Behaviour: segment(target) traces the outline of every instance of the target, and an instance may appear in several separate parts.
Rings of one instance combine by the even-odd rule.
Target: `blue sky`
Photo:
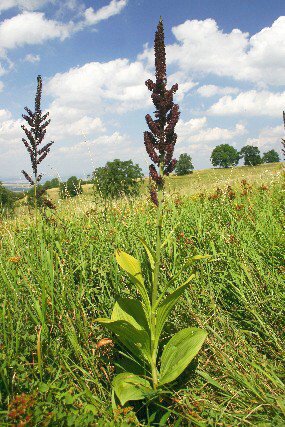
[[[257,145],[263,153],[274,147],[280,154],[280,140],[284,135],[282,112],[285,107],[285,3],[278,0],[216,0],[155,0],[0,0],[0,179],[21,179],[21,169],[29,170],[29,160],[22,143],[21,116],[25,106],[33,108],[37,75],[42,74],[44,87],[42,108],[50,112],[51,121],[46,139],[55,141],[50,154],[41,165],[46,178],[59,175],[63,179],[73,174],[84,177],[113,158],[132,159],[146,170],[149,162],[144,150],[143,131],[147,129],[144,117],[154,109],[144,83],[154,72],[153,40],[159,16],[163,15],[165,31],[169,84],[178,83],[180,87],[175,100],[180,104],[181,118],[177,127],[178,141],[176,147],[176,157],[185,152],[191,155],[196,169],[209,167],[211,150],[218,144],[228,143],[239,149],[245,144]]]

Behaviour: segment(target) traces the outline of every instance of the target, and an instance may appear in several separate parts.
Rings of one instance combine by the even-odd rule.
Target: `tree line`
[[[270,150],[261,155],[259,148],[255,146],[247,145],[243,147],[240,151],[237,150],[232,146],[228,144],[222,144],[215,147],[211,155],[211,162],[214,167],[219,167],[226,168],[236,166],[242,158],[244,161],[244,166],[255,166],[264,163],[269,163],[280,162],[280,158],[277,152],[273,149]]]

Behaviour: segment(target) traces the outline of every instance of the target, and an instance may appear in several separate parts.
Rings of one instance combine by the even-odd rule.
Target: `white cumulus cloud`
[[[203,97],[204,97],[208,98],[216,95],[221,95],[236,94],[240,92],[240,89],[239,89],[235,87],[221,87],[214,85],[203,85],[197,89],[197,92]]]
[[[178,141],[192,143],[203,142],[222,141],[227,141],[239,136],[243,135],[247,132],[245,126],[240,123],[236,124],[234,128],[230,129],[217,127],[207,127],[207,117],[200,117],[202,118],[193,119],[186,121],[180,120],[177,125]]]
[[[284,138],[284,127],[281,125],[273,127],[267,127],[260,130],[258,136],[255,138],[248,138],[246,142],[246,144],[250,145],[257,146],[264,151],[269,150],[273,148],[280,152],[281,150],[281,138]]]
[[[0,109],[0,123],[9,119],[13,116],[12,115],[10,111],[4,109]]]
[[[196,20],[186,20],[184,23],[171,28],[176,39],[175,43],[166,47],[168,64],[172,64],[184,73],[185,77],[191,78],[202,75],[214,75],[222,77],[229,77],[239,80],[249,81],[261,85],[285,85],[285,16],[281,16],[270,26],[263,29],[250,37],[248,33],[234,28],[229,34],[219,28],[214,19]],[[138,59],[147,61],[149,65],[153,63],[153,50],[146,45],[143,53],[139,55]]]
[[[69,36],[72,30],[72,24],[65,24],[52,20],[47,19],[42,12],[23,12],[23,13],[15,16],[9,19],[4,20],[0,25],[0,48],[5,49],[11,49],[28,44],[40,44],[46,41],[46,40],[58,38],[63,40]]]
[[[90,114],[86,114],[79,109],[58,104],[57,102],[53,102],[48,109],[50,116],[51,122],[48,128],[48,134],[49,138],[58,141],[64,140],[62,141],[70,140],[70,137],[80,137],[81,140],[86,136],[101,133],[106,130],[102,121],[99,117],[95,117]]]
[[[242,92],[234,98],[230,96],[225,96],[219,99],[219,101],[211,106],[208,111],[209,114],[226,116],[233,115],[267,116],[276,117],[281,117],[285,106],[285,92],[273,93],[274,92],[251,90],[250,91]]]
[[[16,8],[27,10],[36,10],[42,7],[49,2],[53,2],[53,0],[1,0],[0,3],[0,12],[3,11],[13,8],[18,7]]]
[[[127,4],[127,0],[112,0],[108,5],[104,6],[98,10],[96,11],[91,7],[87,9],[86,9],[84,14],[85,16],[86,22],[88,25],[92,25],[96,24],[101,21],[110,18],[110,17],[118,14],[125,8]]]
[[[141,108],[148,104],[150,98],[146,87],[144,81],[149,77],[141,62],[131,62],[126,59],[117,59],[106,63],[94,62],[88,63],[81,67],[73,68],[65,73],[58,73],[47,83],[47,91],[57,100],[57,104],[63,106],[71,106],[75,105],[82,110],[91,110],[96,107],[101,114],[110,109],[119,112]]]

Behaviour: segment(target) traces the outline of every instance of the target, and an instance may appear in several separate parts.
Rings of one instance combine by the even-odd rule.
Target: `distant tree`
[[[240,152],[240,157],[244,159],[244,165],[249,166],[254,166],[258,165],[262,163],[262,159],[258,147],[248,145],[244,147],[243,147]]]
[[[60,186],[60,182],[58,178],[54,178],[50,180],[48,180],[44,183],[43,187],[46,189],[58,188]]]
[[[239,152],[233,147],[228,144],[223,144],[216,146],[212,152],[211,157],[211,161],[213,166],[216,167],[216,166],[226,168],[237,165],[239,161]]]
[[[271,163],[280,162],[280,158],[278,153],[273,149],[263,154],[262,161],[264,163]]]
[[[192,161],[192,159],[190,155],[186,153],[184,153],[180,155],[175,167],[175,171],[178,176],[186,175],[192,173],[194,168]]]
[[[13,209],[14,203],[14,202],[16,198],[12,191],[11,191],[4,187],[2,183],[0,181],[0,209]]]
[[[132,160],[124,161],[117,159],[106,163],[105,167],[98,167],[93,173],[93,178],[94,186],[105,199],[110,198],[117,198],[123,195],[137,195],[139,191],[140,186],[143,175],[142,171],[138,164],[134,164]]]
[[[67,183],[61,183],[60,186],[60,198],[64,198],[77,196],[83,192],[81,180],[79,180],[76,176],[72,176],[65,182]]]

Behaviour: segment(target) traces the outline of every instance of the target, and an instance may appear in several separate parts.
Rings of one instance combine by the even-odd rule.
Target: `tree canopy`
[[[244,159],[244,165],[249,166],[254,166],[258,165],[262,163],[262,159],[261,157],[259,147],[247,145],[243,147],[240,152],[240,157]]]
[[[216,167],[216,166],[226,168],[237,165],[239,161],[239,152],[233,147],[228,144],[223,144],[216,146],[212,152],[211,157],[211,161],[213,166]]]
[[[94,186],[104,198],[117,198],[123,195],[134,195],[138,194],[142,177],[143,177],[142,171],[138,164],[134,164],[132,160],[123,161],[116,159],[113,161],[107,162],[105,166],[103,167],[96,168],[93,174],[93,178]]]
[[[178,176],[186,175],[192,173],[194,168],[192,161],[192,159],[190,155],[186,153],[184,153],[180,155],[175,167],[175,171]]]
[[[60,186],[60,182],[58,178],[52,178],[51,180],[47,180],[43,185],[44,188],[47,189],[58,188]]]
[[[272,149],[267,152],[264,153],[262,158],[262,162],[265,163],[271,163],[280,162],[280,158],[278,153],[273,149]]]

